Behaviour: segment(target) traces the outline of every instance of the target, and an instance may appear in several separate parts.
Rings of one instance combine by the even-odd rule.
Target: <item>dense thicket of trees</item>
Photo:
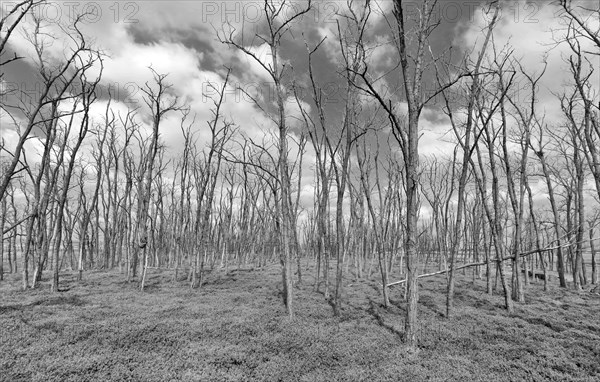
[[[314,57],[322,50],[325,42],[305,42],[308,74],[295,72],[282,56],[281,46],[311,7],[311,2],[288,13],[286,2],[265,1],[263,9],[267,27],[257,38],[268,45],[270,63],[257,55],[230,24],[217,33],[222,42],[254,59],[274,82],[276,91],[273,104],[246,94],[274,125],[261,142],[241,133],[244,121],[231,121],[222,111],[232,69],[224,68],[222,83],[210,83],[212,119],[199,122],[169,82],[169,75],[151,70],[154,81],[140,85],[146,105],[120,113],[110,92],[102,117],[92,112],[102,82],[103,62],[110,59],[79,30],[80,17],[62,30],[69,46],[62,58],[49,57],[40,28],[45,21],[35,16],[30,42],[36,54],[32,62],[42,87],[36,99],[23,100],[18,94],[2,93],[4,121],[11,120],[18,138],[12,146],[2,140],[2,176],[0,186],[0,274],[22,272],[23,289],[38,286],[44,271],[53,271],[52,291],[58,292],[61,270],[78,270],[81,279],[87,269],[120,269],[128,281],[139,281],[142,291],[149,268],[172,269],[176,282],[185,270],[192,288],[201,287],[207,271],[253,264],[257,269],[279,260],[282,270],[283,298],[289,317],[293,317],[294,271],[302,283],[302,260],[316,263],[315,290],[331,300],[336,316],[343,312],[343,278],[381,277],[382,304],[389,305],[390,296],[401,295],[408,300],[405,324],[407,346],[417,347],[418,278],[441,273],[447,274],[447,317],[451,317],[456,273],[460,270],[486,280],[488,294],[493,294],[500,282],[507,311],[525,300],[528,284],[542,280],[544,284],[578,289],[598,282],[597,257],[600,216],[600,115],[597,84],[592,83],[600,45],[597,29],[600,9],[581,9],[564,0],[556,5],[565,28],[557,33],[556,44],[569,46],[570,54],[564,58],[573,80],[558,97],[564,117],[558,121],[547,121],[537,101],[545,65],[534,71],[523,67],[509,46],[497,46],[493,35],[500,18],[500,2],[493,3],[479,45],[460,62],[443,52],[433,52],[429,41],[439,23],[433,10],[437,1],[422,0],[419,12],[408,14],[402,1],[396,0],[387,21],[399,66],[385,76],[395,76],[403,91],[387,93],[373,58],[375,46],[365,37],[373,12],[371,1],[348,3],[336,26],[344,101],[341,120],[326,105],[326,94],[315,73]],[[443,102],[431,107],[448,118],[456,148],[446,156],[426,157],[419,155],[420,115],[434,98]],[[22,1],[1,20],[0,65],[4,68],[23,58],[6,56],[12,34],[24,17],[42,2]],[[175,158],[161,140],[161,123],[166,115],[179,118],[184,145]],[[314,207],[301,207],[302,180],[314,176]],[[313,172],[304,171],[306,151],[314,152]],[[294,103],[301,113],[292,126],[288,111]],[[28,140],[37,142],[42,149],[37,155],[26,150]],[[199,141],[197,131],[208,128],[210,140]],[[298,80],[309,84],[307,93],[296,92]],[[390,281],[391,273],[405,275],[405,280]],[[435,93],[425,93],[426,83],[434,83]],[[404,285],[404,294],[390,287]]]

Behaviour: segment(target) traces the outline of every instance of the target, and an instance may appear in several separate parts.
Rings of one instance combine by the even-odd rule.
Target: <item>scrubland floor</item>
[[[20,275],[6,275],[8,279],[0,283],[0,381],[394,381],[600,381],[600,295],[563,290],[553,285],[549,292],[543,292],[541,283],[527,287],[527,302],[517,305],[515,314],[509,316],[503,309],[503,299],[499,292],[492,296],[485,294],[485,281],[458,276],[455,316],[450,320],[444,319],[445,277],[420,280],[420,350],[417,354],[407,353],[402,345],[404,305],[400,289],[392,289],[392,307],[382,307],[378,280],[355,280],[352,274],[344,285],[344,307],[340,317],[335,317],[324,295],[313,290],[313,268],[304,271],[304,282],[295,289],[295,318],[290,321],[286,316],[281,300],[281,277],[277,265],[262,270],[248,269],[212,272],[200,289],[190,290],[184,279],[173,283],[173,271],[150,270],[147,291],[139,292],[136,283],[127,284],[118,272],[87,272],[79,283],[74,272],[61,274],[61,293],[51,295],[47,279],[38,290],[19,291]]]

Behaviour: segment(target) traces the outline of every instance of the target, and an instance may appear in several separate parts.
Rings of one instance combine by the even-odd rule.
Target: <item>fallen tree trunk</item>
[[[559,246],[551,247],[543,249],[536,250],[532,250],[527,252],[520,253],[517,257],[523,257],[538,253],[550,251],[561,248],[572,246],[578,243],[569,243]],[[470,267],[486,265],[487,261],[482,261],[484,262],[479,262],[466,264],[459,267],[454,268],[455,271]],[[450,269],[443,270],[431,273],[418,275],[417,278],[419,279],[433,276],[446,273],[450,271]],[[406,279],[397,281],[387,284],[387,287],[389,287],[405,283]],[[515,258],[512,256],[505,256],[501,261],[509,260]],[[600,238],[597,238],[592,240],[597,242]]]

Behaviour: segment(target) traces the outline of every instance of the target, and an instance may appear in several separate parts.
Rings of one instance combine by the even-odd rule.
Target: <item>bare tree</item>
[[[81,94],[81,89],[77,89],[77,79],[91,67],[90,61],[99,54],[88,45],[78,27],[83,15],[76,17],[71,26],[71,34],[65,27],[58,25],[68,42],[69,47],[63,60],[49,58],[45,50],[46,42],[40,32],[44,21],[34,15],[34,33],[28,36],[36,54],[34,59],[42,85],[40,94],[29,102],[23,99],[16,105],[4,106],[17,109],[25,116],[25,127],[21,129],[17,123],[16,127],[19,137],[9,165],[0,185],[0,192],[3,193],[15,172],[18,164],[27,172],[34,188],[34,200],[28,225],[25,251],[23,255],[23,288],[28,288],[28,271],[29,257],[34,237],[36,242],[33,247],[37,256],[37,264],[35,269],[34,286],[40,280],[49,249],[50,238],[48,232],[53,226],[54,215],[48,214],[54,202],[51,195],[55,192],[65,147],[59,144],[57,152],[54,144],[58,138],[65,137],[63,129],[71,126],[76,109],[77,100]],[[35,126],[42,131],[44,149],[36,175],[27,163],[24,145]],[[75,106],[66,111],[61,111],[61,106],[71,101]],[[51,163],[53,156],[60,159],[55,163]]]
[[[467,97],[466,120],[464,131],[457,126],[450,104],[449,98],[445,91],[442,91],[446,106],[446,111],[451,121],[455,136],[462,150],[463,154],[458,185],[458,196],[456,217],[451,244],[447,294],[446,307],[446,317],[450,317],[453,305],[454,289],[454,267],[456,254],[463,228],[463,220],[465,201],[465,191],[474,145],[478,144],[478,136],[472,134],[476,121],[474,115],[477,101],[480,97],[481,89],[480,72],[484,57],[499,15],[500,7],[499,3],[496,3],[493,16],[487,27],[487,31],[483,45],[475,63],[472,69],[472,80]],[[445,90],[440,80],[438,75],[439,86]],[[473,142],[470,140],[474,138]]]
[[[600,31],[594,24],[600,16],[600,6],[589,8],[581,4],[573,3],[569,0],[560,0],[560,6],[562,11],[560,15],[566,24],[564,34],[559,38],[558,43],[564,42],[568,45],[572,53],[567,60],[573,79],[574,88],[573,97],[577,97],[571,105],[572,109],[567,116],[573,124],[573,113],[577,114],[576,120],[581,120],[582,128],[580,141],[585,148],[584,153],[594,179],[597,193],[600,197],[600,150],[597,143],[600,139],[600,105],[597,92],[590,81],[597,69],[596,60],[600,53]],[[591,51],[585,48],[585,42],[592,43]]]
[[[450,87],[456,80],[451,81],[426,96],[424,93],[425,73],[442,58],[430,56],[429,38],[440,23],[435,10],[437,0],[425,0],[421,2],[417,12],[414,12],[414,19],[407,18],[405,14],[406,6],[401,0],[394,0],[393,15],[395,26],[388,19],[388,23],[392,29],[394,46],[398,55],[402,87],[407,106],[406,121],[398,105],[399,100],[381,91],[378,83],[383,77],[372,72],[365,58],[356,72],[357,80],[354,85],[371,96],[378,102],[388,118],[394,135],[401,149],[405,171],[406,221],[406,233],[404,247],[406,252],[407,284],[407,295],[408,305],[405,322],[405,340],[408,349],[415,349],[417,345],[418,322],[417,318],[418,286],[417,282],[418,264],[418,220],[420,201],[419,181],[420,177],[419,154],[419,118],[425,106],[445,88]],[[361,38],[357,43],[366,44]],[[364,5],[370,8],[370,0]]]
[[[363,139],[362,145],[357,146],[356,150],[360,181],[360,189],[365,199],[372,226],[372,230],[375,242],[374,245],[377,255],[382,282],[382,294],[384,307],[388,307],[390,303],[389,299],[388,278],[390,271],[389,263],[393,254],[388,258],[387,242],[391,217],[391,200],[399,197],[399,187],[392,186],[393,183],[400,183],[398,175],[402,175],[399,170],[396,178],[390,175],[389,180],[390,186],[387,188],[388,194],[384,197],[381,184],[381,177],[379,169],[379,159],[377,153],[372,158],[367,152],[367,147]],[[374,167],[374,186],[371,181],[371,177],[372,167]],[[378,140],[375,153],[379,152],[380,146]],[[373,200],[377,200],[378,204]]]
[[[545,148],[546,144],[543,139],[545,127],[542,123],[538,122],[536,123],[539,132],[537,138],[538,142],[538,146],[534,148],[534,152],[540,162],[548,191],[548,198],[551,206],[554,226],[555,239],[557,243],[557,268],[559,279],[559,283],[561,287],[566,288],[566,283],[564,265],[564,261],[562,241],[562,235],[560,231],[561,227],[561,221],[558,207],[555,195],[555,186],[553,182],[550,166],[549,166]]]
[[[597,255],[597,248],[595,242],[598,240],[594,238],[594,227],[600,216],[597,212],[594,217],[588,221],[589,231],[589,240],[591,256],[591,265],[592,271],[591,280],[591,284],[598,284],[598,275],[596,255]]]
[[[211,142],[208,153],[204,161],[204,166],[197,178],[198,203],[196,213],[196,220],[194,233],[199,240],[199,250],[196,250],[196,258],[195,263],[192,269],[192,276],[191,287],[194,288],[202,283],[203,272],[210,240],[210,222],[216,185],[218,176],[223,158],[223,152],[226,144],[231,137],[232,123],[223,119],[222,110],[226,88],[229,82],[230,69],[227,69],[227,73],[222,87],[218,89],[213,84],[209,84],[212,90],[216,92],[217,96],[213,101],[212,113],[214,118],[211,121],[207,121],[211,134]],[[200,280],[197,279],[197,267],[200,266],[199,272],[200,276]]]
[[[326,214],[324,210],[328,202],[329,193],[330,175],[334,176],[336,188],[336,213],[335,217],[336,229],[336,281],[333,299],[334,314],[339,316],[341,309],[341,300],[343,272],[343,263],[347,253],[347,240],[343,209],[344,198],[347,187],[351,152],[356,139],[364,134],[364,129],[358,129],[358,117],[361,111],[357,92],[353,85],[357,76],[356,71],[364,59],[364,51],[362,45],[353,43],[355,36],[364,33],[368,16],[368,9],[360,15],[355,14],[350,3],[348,9],[351,14],[348,18],[354,22],[350,24],[350,30],[343,31],[338,22],[338,35],[343,58],[346,69],[344,74],[346,78],[346,95],[342,126],[337,140],[333,139],[332,129],[327,127],[324,93],[322,88],[318,85],[314,74],[312,58],[324,41],[323,38],[312,50],[308,48],[308,70],[312,93],[312,100],[317,110],[318,122],[313,120],[303,106],[297,94],[296,99],[305,123],[309,129],[309,135],[317,156],[318,173],[320,177],[321,188],[319,193],[318,214],[319,237],[317,238],[319,250],[319,261],[324,247],[326,228]],[[324,158],[325,154],[323,150],[327,152],[329,158]],[[328,285],[324,293],[328,296]],[[328,261],[326,261],[326,273],[328,268]],[[326,168],[329,161],[329,172]]]
[[[79,80],[79,84],[81,87],[82,118],[76,142],[69,153],[69,159],[68,166],[63,176],[62,191],[58,201],[55,231],[54,235],[56,242],[54,249],[54,267],[52,289],[53,292],[59,292],[59,277],[61,245],[62,238],[64,209],[67,202],[70,183],[78,152],[89,130],[90,120],[90,106],[96,99],[95,90],[101,79],[102,69],[102,57],[96,53],[86,58],[87,62],[83,58],[79,58],[81,67],[85,68],[81,73]],[[88,79],[85,70],[93,67],[96,63],[100,63],[100,68],[99,73],[96,78]],[[70,134],[71,127],[70,125],[65,134],[61,156],[64,156],[65,147],[68,143],[68,138]]]
[[[141,192],[138,196],[140,202],[138,205],[138,225],[137,230],[138,232],[137,243],[143,254],[143,270],[140,288],[143,292],[145,284],[148,261],[148,253],[147,249],[148,239],[148,218],[153,179],[154,175],[153,173],[156,157],[159,150],[159,132],[160,124],[164,117],[168,112],[175,111],[180,109],[178,97],[170,92],[172,86],[165,81],[167,75],[163,74],[158,74],[154,69],[150,68],[152,72],[154,84],[151,85],[146,83],[142,90],[145,95],[144,100],[150,110],[152,118],[152,133],[150,142],[143,166],[143,175],[144,173],[143,187],[139,188]]]
[[[280,186],[280,191],[278,214],[281,227],[281,244],[282,250],[281,259],[284,303],[289,317],[293,318],[293,290],[291,242],[294,236],[295,224],[293,224],[291,202],[291,190],[288,155],[288,126],[286,122],[286,97],[284,91],[284,78],[289,67],[282,60],[280,50],[282,40],[290,30],[293,22],[311,10],[311,0],[309,0],[304,8],[291,13],[287,12],[289,5],[286,0],[281,1],[265,0],[263,10],[267,25],[266,35],[256,34],[254,38],[265,44],[269,50],[271,62],[265,62],[253,51],[248,48],[243,39],[243,31],[240,37],[232,25],[228,25],[229,31],[225,32],[223,36],[219,35],[220,41],[239,50],[258,63],[268,74],[273,81],[277,107],[276,116],[270,117],[278,129],[278,144],[277,179]]]
[[[44,21],[32,12],[32,16],[34,20],[34,28],[33,35],[27,35],[36,52],[35,63],[38,67],[40,77],[42,82],[41,91],[37,99],[31,100],[31,105],[25,100],[18,105],[2,104],[2,108],[11,116],[11,112],[16,109],[25,116],[24,128],[18,128],[19,137],[14,151],[9,153],[13,157],[5,168],[0,181],[0,197],[2,197],[12,177],[18,172],[23,171],[23,167],[17,171],[17,167],[22,164],[20,160],[24,144],[29,138],[34,127],[42,123],[45,117],[44,110],[51,106],[53,102],[65,97],[65,93],[71,86],[82,68],[77,67],[79,57],[91,51],[81,33],[75,33],[71,36],[63,27],[62,31],[74,45],[61,63],[54,64],[49,60],[45,51],[45,45],[49,43],[42,38],[41,29]],[[7,21],[12,14],[19,12],[17,19],[10,25],[0,44],[0,55],[4,53],[5,45],[17,25],[28,12],[44,1],[25,1],[16,5],[0,22],[0,26]],[[78,15],[71,25],[76,30],[84,15]],[[2,62],[2,66],[21,57],[15,55],[13,59]],[[13,118],[16,126],[20,124]],[[2,144],[0,149],[6,150]]]

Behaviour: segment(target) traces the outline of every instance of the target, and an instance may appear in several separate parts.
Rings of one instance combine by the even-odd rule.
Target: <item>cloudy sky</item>
[[[175,93],[188,103],[196,117],[199,143],[206,142],[209,136],[205,121],[210,120],[213,92],[208,84],[222,85],[227,68],[231,68],[231,82],[225,97],[225,117],[236,124],[240,132],[256,139],[261,139],[274,129],[272,122],[239,88],[257,96],[269,107],[274,103],[272,81],[259,64],[241,52],[221,43],[218,35],[234,28],[243,35],[243,44],[257,54],[265,63],[271,60],[266,47],[255,35],[265,32],[265,18],[262,13],[263,1],[143,1],[51,2],[37,12],[51,22],[46,29],[58,38],[50,41],[46,48],[48,54],[59,57],[68,49],[68,39],[56,30],[54,23],[68,23],[72,14],[86,12],[83,30],[107,56],[102,76],[103,94],[95,107],[100,117],[104,109],[109,87],[115,99],[114,107],[122,112],[136,106],[142,121],[147,113],[139,87],[153,78],[148,66],[160,73],[166,73]],[[560,118],[556,95],[570,80],[564,59],[570,54],[565,45],[554,46],[554,40],[563,28],[554,2],[545,1],[503,1],[502,18],[494,33],[495,43],[499,48],[511,43],[516,58],[532,73],[541,71],[544,58],[549,64],[540,89],[540,107],[550,120]],[[343,80],[341,80],[337,14],[346,12],[346,1],[323,1],[314,2],[313,10],[295,23],[283,41],[281,55],[290,69],[287,82],[289,92],[292,79],[307,94],[307,46],[314,47],[323,37],[327,37],[314,59],[316,75],[321,85],[328,92],[327,113],[333,130],[339,125],[344,102]],[[462,0],[458,1],[440,1],[437,12],[442,22],[432,37],[432,51],[438,53],[451,48],[453,62],[457,63],[483,40],[482,32],[489,18],[489,1]],[[386,73],[397,64],[397,56],[389,46],[392,0],[373,1],[366,41],[373,48],[369,62],[376,71]],[[452,144],[448,143],[450,126],[435,101],[422,113],[421,124],[423,131],[420,148],[421,153],[441,155],[451,150]],[[28,58],[4,67],[3,86],[35,94],[36,70],[32,60]],[[161,127],[161,137],[172,155],[176,156],[181,145],[180,114],[169,114]],[[11,38],[8,49],[29,58],[35,54],[26,34],[31,33],[31,18],[27,18],[18,32]],[[10,121],[0,115],[2,134],[9,148],[16,136]],[[379,82],[389,89],[398,89],[399,77],[393,70]],[[287,105],[291,123],[299,117],[299,109],[291,95]],[[304,6],[304,0],[291,3],[284,11],[290,14]],[[419,1],[406,1],[408,15],[417,10]],[[314,152],[308,147],[306,170],[311,171]],[[306,193],[311,194],[312,177],[306,176]],[[2,2],[2,13],[15,2]],[[310,98],[304,97],[304,107],[311,109]],[[594,6],[595,1],[583,0],[580,4]]]

